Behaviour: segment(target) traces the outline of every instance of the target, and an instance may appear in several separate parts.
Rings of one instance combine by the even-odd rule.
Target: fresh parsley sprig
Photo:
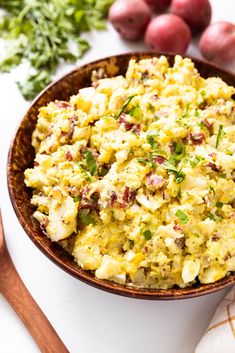
[[[223,129],[223,125],[222,126],[220,123],[218,132],[217,134],[216,143],[216,147],[217,149],[219,145],[224,134]]]
[[[0,36],[5,40],[6,46],[6,56],[0,63],[0,72],[8,72],[25,60],[29,62],[33,70],[25,81],[18,83],[19,88],[26,99],[32,99],[43,88],[52,81],[54,75],[57,67],[60,62],[75,62],[78,58],[82,56],[89,47],[89,43],[80,36],[81,32],[88,31],[93,28],[102,29],[106,26],[104,20],[107,14],[108,9],[114,0],[52,0],[48,1],[42,0],[0,0],[0,8],[7,11],[0,22]],[[75,48],[72,48],[71,43],[72,41]]]
[[[125,101],[118,113],[115,118],[118,119],[119,119],[119,118],[122,114],[123,113],[124,113],[129,104],[136,95],[132,95],[128,97]]]

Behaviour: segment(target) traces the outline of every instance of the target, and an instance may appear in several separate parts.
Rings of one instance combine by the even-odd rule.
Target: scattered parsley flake
[[[124,111],[125,113],[125,111],[129,104],[136,95],[133,95],[129,96],[126,100],[118,113],[115,118],[117,119],[121,116]]]
[[[199,156],[196,155],[194,158],[195,159],[189,159],[190,164],[194,169],[204,158],[200,156]]]
[[[143,234],[146,240],[150,240],[152,236],[152,232],[149,230],[147,230],[143,232]]]
[[[219,145],[224,134],[223,129],[223,125],[219,125],[219,129],[217,134],[216,143],[216,147],[217,149]]]
[[[75,196],[73,199],[73,200],[75,203],[81,200],[82,196],[81,198],[81,195],[77,195],[79,196]]]
[[[141,115],[142,115],[142,111],[139,105],[135,105],[137,106],[133,106],[128,113],[131,116],[137,119],[137,120],[140,119]]]
[[[184,180],[186,175],[185,174],[181,169],[179,171],[176,167],[176,166],[168,161],[165,161],[163,165],[167,170],[169,174],[171,174],[175,175],[175,179],[176,183],[180,183]]]
[[[89,171],[92,176],[98,175],[97,174],[97,166],[96,161],[93,155],[92,156],[92,152],[88,150],[84,151],[83,153],[86,159],[86,164]]]
[[[186,214],[182,211],[181,211],[179,208],[175,214],[179,219],[180,223],[182,224],[186,224],[188,222],[188,218]]]
[[[84,210],[80,210],[78,214],[79,216],[79,217],[84,225],[88,225],[90,224],[95,225],[95,220],[87,213],[88,212]]]
[[[226,174],[225,173],[221,173],[217,175],[219,176],[218,177],[225,179],[226,179]]]
[[[220,201],[216,202],[216,207],[218,208],[222,208],[224,204],[223,202],[218,202]]]
[[[156,135],[157,137],[157,133],[153,131],[151,131],[147,133],[147,141],[150,145],[152,149],[156,149],[158,145],[158,144],[155,140]]]

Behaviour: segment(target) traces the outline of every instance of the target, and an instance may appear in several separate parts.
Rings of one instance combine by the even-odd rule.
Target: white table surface
[[[19,224],[11,205],[8,194],[6,179],[6,161],[9,144],[18,123],[29,105],[20,95],[13,80],[23,75],[22,71],[18,70],[13,75],[0,74],[0,149],[1,153],[0,164],[0,197],[5,229],[6,238],[10,253],[17,269],[24,282],[53,325],[71,353],[193,353],[197,343],[206,328],[215,309],[225,292],[221,291],[215,294],[193,299],[172,302],[135,300],[106,293],[82,283],[65,273],[45,257],[31,242]],[[39,351],[32,338],[4,298],[0,294],[0,353],[35,353]],[[109,25],[108,31],[99,33],[95,32],[88,36],[92,44],[92,48],[78,64],[88,62],[102,57],[134,50],[141,50],[145,48],[142,43],[129,43],[122,41]],[[222,20],[235,21],[235,0],[213,0],[213,21]],[[198,49],[191,44],[188,53],[199,57]],[[62,66],[59,71],[58,76],[70,70],[70,66]],[[235,63],[229,67],[235,71]]]

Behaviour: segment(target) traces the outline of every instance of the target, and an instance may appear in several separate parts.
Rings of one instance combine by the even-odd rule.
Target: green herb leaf
[[[218,177],[225,179],[226,179],[226,174],[224,173],[220,173],[219,172]]]
[[[178,209],[176,213],[175,214],[179,219],[181,224],[186,224],[188,222],[188,218],[187,216],[184,212],[179,209]]]
[[[178,142],[174,142],[173,147],[174,147],[174,151],[172,155],[171,156],[169,161],[174,164],[176,162],[178,162],[182,160],[182,159],[185,155],[185,147],[182,143]]]
[[[19,88],[26,99],[31,99],[52,80],[58,65],[61,61],[74,62],[89,49],[89,43],[80,36],[82,32],[91,30],[93,28],[102,29],[106,26],[104,20],[107,15],[108,10],[114,0],[55,0],[51,1],[39,0],[0,0],[0,8],[5,11],[0,21],[0,36],[4,41],[6,49],[5,57],[0,64],[0,71],[5,72],[10,70],[26,59],[34,69],[34,74],[24,81],[18,83]],[[76,46],[70,45],[72,42]]]
[[[147,134],[147,141],[150,145],[152,149],[155,149],[157,147],[158,143],[156,142],[154,137],[157,135],[151,132]]]
[[[197,166],[204,158],[200,156],[195,156],[194,159],[189,159],[189,162],[190,164],[193,168]]]
[[[223,130],[223,125],[219,125],[219,129],[217,134],[216,143],[216,148],[218,148],[219,144],[220,143],[224,133]]]
[[[139,105],[135,105],[137,106],[133,106],[129,111],[128,114],[138,120],[139,119],[140,119],[142,115],[142,111]]]
[[[174,166],[176,165],[174,165],[168,161],[165,161],[163,165],[167,170],[169,174],[171,174],[175,175],[175,179],[176,183],[180,183],[184,180],[186,175],[185,174],[181,169],[179,170]]]
[[[218,208],[222,208],[224,204],[223,202],[218,202],[220,201],[216,202],[216,207]]]
[[[133,96],[129,96],[124,103],[122,107],[118,113],[115,118],[117,119],[121,116],[124,111],[125,113],[125,111],[129,104],[136,95],[131,95]]]
[[[149,230],[147,230],[143,232],[143,234],[146,240],[150,240],[152,237],[152,232]]]
[[[93,174],[93,176],[97,174],[97,166],[95,158],[93,156],[91,151],[87,150],[83,152],[84,155],[86,159],[86,164],[89,171],[92,176]]]
[[[82,196],[81,198],[81,195],[77,195],[79,196],[75,196],[73,199],[73,200],[75,203],[81,200]]]
[[[78,214],[79,216],[79,217],[84,225],[88,225],[90,224],[95,225],[95,220],[91,217],[89,213],[86,213],[88,212],[84,210],[80,210]]]

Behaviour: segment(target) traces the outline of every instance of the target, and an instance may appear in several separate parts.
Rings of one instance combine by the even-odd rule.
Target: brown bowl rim
[[[140,288],[119,284],[106,280],[101,280],[90,276],[89,271],[83,271],[77,266],[78,271],[71,267],[55,254],[48,251],[41,243],[37,241],[31,228],[27,226],[27,221],[21,213],[16,201],[15,192],[11,182],[12,178],[14,178],[12,166],[12,157],[15,140],[22,122],[26,117],[28,113],[45,93],[53,87],[60,84],[66,78],[79,70],[84,70],[92,64],[96,64],[114,58],[138,56],[155,56],[166,55],[168,58],[176,55],[172,53],[140,52],[128,52],[122,54],[109,56],[92,61],[75,68],[54,81],[39,93],[31,103],[23,117],[20,121],[15,131],[10,144],[7,161],[7,178],[8,190],[13,208],[20,223],[26,234],[42,253],[48,257],[53,263],[57,265],[63,270],[77,279],[87,284],[104,291],[114,294],[137,299],[154,300],[167,300],[186,299],[193,298],[213,293],[226,288],[234,284],[235,282],[235,273],[232,273],[228,276],[214,283],[208,284],[198,284],[195,286],[184,288],[158,289],[148,289]],[[209,66],[214,69],[219,71],[235,79],[235,75],[234,73],[208,61],[199,59],[188,55],[180,55],[185,58],[189,58],[197,64]]]

